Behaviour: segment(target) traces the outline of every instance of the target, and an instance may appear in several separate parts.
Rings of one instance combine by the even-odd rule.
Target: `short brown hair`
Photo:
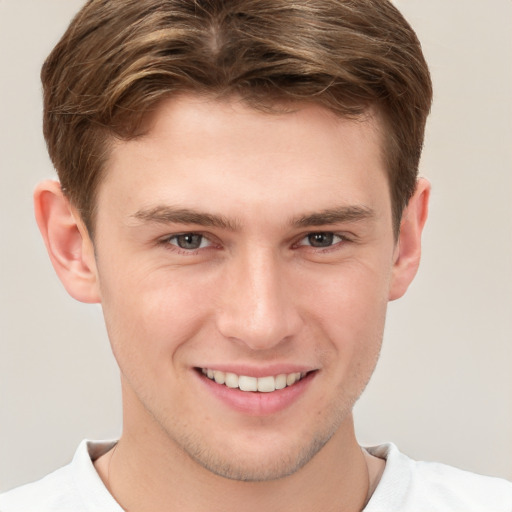
[[[383,119],[385,159],[388,168],[395,230],[399,228],[402,211],[415,189],[426,119],[431,106],[432,88],[428,69],[415,33],[395,7],[386,0],[89,0],[75,18],[44,64],[42,71],[44,91],[44,133],[50,154],[65,192],[92,231],[95,197],[108,158],[109,144],[113,137],[132,139],[140,134],[143,119],[162,99],[185,91],[213,95],[238,94],[257,109],[284,101],[314,101],[342,116],[358,117],[374,106]]]

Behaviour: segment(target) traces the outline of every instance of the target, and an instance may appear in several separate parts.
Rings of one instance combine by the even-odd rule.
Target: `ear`
[[[35,216],[53,266],[59,278],[70,295],[81,302],[92,303],[100,302],[99,285],[94,254],[94,247],[87,230],[77,211],[72,207],[63,193],[59,183],[55,181],[46,181],[39,184],[34,193]]]
[[[401,223],[399,235],[395,250],[393,269],[390,289],[389,300],[394,300],[402,297],[415,276],[419,266],[421,253],[421,237],[428,213],[428,206],[430,194],[430,184],[426,179],[420,178],[417,183],[416,189],[403,213]]]

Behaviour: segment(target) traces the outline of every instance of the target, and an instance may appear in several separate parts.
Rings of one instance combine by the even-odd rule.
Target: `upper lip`
[[[239,364],[234,365],[228,364],[207,364],[203,366],[198,366],[195,368],[204,369],[208,369],[220,371],[227,373],[232,373],[241,376],[245,376],[259,378],[269,376],[276,376],[281,374],[302,373],[307,373],[316,369],[316,368],[307,365],[287,364],[272,364],[263,366],[259,366]]]

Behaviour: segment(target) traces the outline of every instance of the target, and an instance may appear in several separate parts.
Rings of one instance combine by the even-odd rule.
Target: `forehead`
[[[327,109],[312,103],[288,104],[283,108],[270,113],[254,109],[235,98],[219,100],[194,96],[182,96],[161,103],[148,121],[146,134],[134,140],[114,142],[107,167],[106,178],[99,191],[99,209],[102,196],[109,195],[109,202],[119,200],[119,207],[125,211],[129,206],[141,208],[169,204],[204,210],[206,205],[222,210],[227,215],[238,207],[245,209],[237,215],[267,208],[287,207],[292,215],[300,215],[306,209],[312,210],[338,206],[344,202],[363,205],[368,202],[389,203],[389,191],[382,152],[379,117],[371,113],[358,120],[340,118]]]
[[[183,93],[172,98],[161,101],[146,118],[144,124],[144,135],[134,140],[144,143],[156,142],[160,137],[199,136],[206,135],[207,139],[215,134],[236,141],[240,144],[253,145],[254,135],[259,131],[258,143],[263,147],[271,147],[283,144],[289,145],[292,140],[308,139],[314,141],[321,139],[328,143],[335,138],[339,140],[352,136],[361,137],[360,142],[381,145],[384,141],[381,115],[377,107],[370,106],[362,115],[351,118],[340,115],[318,103],[288,100],[251,103],[236,95],[221,97]],[[326,137],[327,132],[334,135]]]

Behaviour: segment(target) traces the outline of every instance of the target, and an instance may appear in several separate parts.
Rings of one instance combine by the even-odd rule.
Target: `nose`
[[[281,261],[278,255],[273,254],[271,249],[249,250],[248,253],[232,260],[224,272],[220,294],[220,301],[217,313],[217,323],[219,331],[225,337],[243,344],[253,350],[267,350],[275,347],[297,334],[300,328],[301,320],[294,298],[290,281],[291,277],[285,261]]]

